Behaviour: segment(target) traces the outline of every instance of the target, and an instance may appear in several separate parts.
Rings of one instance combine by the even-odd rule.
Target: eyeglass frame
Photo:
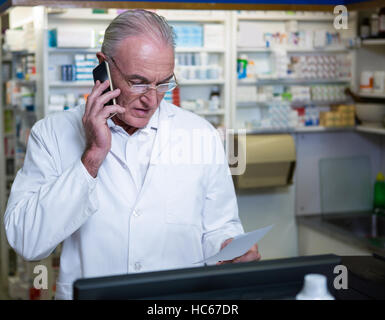
[[[147,86],[147,88],[144,92],[140,93],[136,93],[139,95],[143,95],[147,93],[150,89],[154,89],[158,93],[165,94],[165,93],[173,91],[179,85],[176,78],[174,71],[173,74],[174,81],[172,82],[161,83],[157,85],[145,84],[132,84],[131,81],[126,79],[126,75],[121,71],[113,57],[107,57],[108,60],[112,61],[114,65],[120,74],[123,79],[128,85],[130,89],[140,86],[140,87]],[[172,89],[164,92],[159,92],[158,89],[159,86],[168,84],[173,83],[176,85]]]

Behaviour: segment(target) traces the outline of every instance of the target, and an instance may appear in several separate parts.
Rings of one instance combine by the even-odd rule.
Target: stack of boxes
[[[36,45],[35,30],[32,22],[24,25],[22,30],[20,29],[6,29],[5,34],[4,49],[7,51],[28,51],[32,52],[36,50]]]
[[[21,63],[24,73],[24,79],[27,80],[36,80],[36,66],[35,55],[27,55],[21,59]]]
[[[93,75],[92,73],[94,68],[98,65],[98,61],[95,55],[93,54],[76,54],[75,57],[75,70],[76,68],[75,76],[75,80],[78,81],[93,81]]]
[[[222,24],[205,24],[203,28],[204,28],[204,47],[207,48],[224,48],[225,46],[225,26]]]
[[[320,112],[320,125],[326,127],[347,127],[355,125],[355,105],[338,105],[331,107],[331,111],[325,112]]]
[[[174,24],[173,29],[176,35],[176,46],[179,47],[202,47],[203,43],[203,29],[201,25],[175,25]]]

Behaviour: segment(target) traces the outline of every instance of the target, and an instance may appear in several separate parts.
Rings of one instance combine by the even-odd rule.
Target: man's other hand
[[[248,251],[243,255],[235,258],[231,260],[221,261],[220,261],[215,265],[220,265],[230,263],[248,262],[251,261],[258,261],[262,258],[258,250],[258,246],[256,242],[251,248],[249,251]],[[221,250],[230,243],[233,239],[234,238],[229,238],[223,242],[221,246]]]

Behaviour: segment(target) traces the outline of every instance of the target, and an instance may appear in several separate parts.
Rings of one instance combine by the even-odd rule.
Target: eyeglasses
[[[112,57],[107,58],[112,61],[114,65],[119,72],[121,76],[127,84],[129,87],[130,91],[134,94],[144,94],[150,90],[151,89],[153,89],[157,91],[157,93],[163,93],[170,92],[175,89],[178,85],[177,81],[176,80],[175,74],[173,74],[174,79],[171,81],[166,83],[162,83],[157,85],[143,84],[132,84],[130,80],[127,80],[125,75],[124,74],[117,65],[115,61]]]

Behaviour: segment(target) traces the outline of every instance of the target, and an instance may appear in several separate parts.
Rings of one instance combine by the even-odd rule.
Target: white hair
[[[107,56],[113,57],[120,42],[128,37],[141,36],[146,36],[151,38],[156,41],[163,41],[166,45],[170,45],[174,50],[175,46],[175,34],[172,27],[167,22],[164,17],[162,17],[153,12],[141,9],[135,9],[131,10],[128,10],[122,13],[115,18],[106,29],[101,50]]]

